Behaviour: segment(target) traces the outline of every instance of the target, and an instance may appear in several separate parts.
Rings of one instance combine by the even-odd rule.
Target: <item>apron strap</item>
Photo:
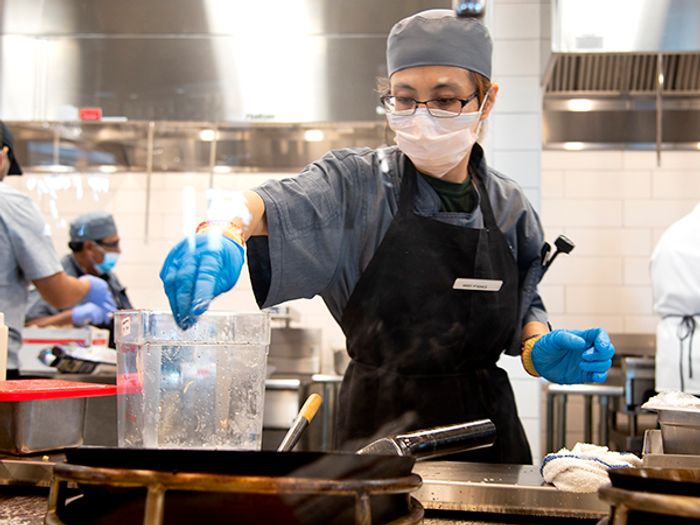
[[[403,174],[402,178],[398,213],[402,215],[411,214],[413,207],[413,198],[415,185],[415,179],[417,175],[417,172],[411,160],[404,153],[403,158]]]
[[[677,330],[677,336],[679,340],[680,351],[679,358],[679,367],[681,391],[684,391],[683,356],[683,342],[687,339],[689,340],[688,351],[688,370],[690,380],[693,376],[692,367],[692,354],[693,340],[696,324],[694,316],[690,315],[684,315],[679,324]]]

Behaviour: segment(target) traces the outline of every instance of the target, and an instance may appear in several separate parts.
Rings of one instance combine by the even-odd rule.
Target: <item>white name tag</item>
[[[502,288],[503,280],[479,279],[457,278],[453,285],[453,289],[496,292]]]

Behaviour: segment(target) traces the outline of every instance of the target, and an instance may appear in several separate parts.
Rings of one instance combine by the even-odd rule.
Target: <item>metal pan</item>
[[[369,444],[355,454],[348,452],[332,452],[219,451],[213,450],[160,449],[138,449],[95,447],[83,447],[66,450],[67,463],[94,467],[151,470],[174,472],[198,472],[246,476],[292,476],[305,478],[312,477],[327,479],[352,479],[393,478],[409,475],[416,459],[436,457],[440,455],[467,451],[492,445],[496,437],[496,428],[489,419],[421,430],[380,439]]]
[[[609,476],[613,487],[638,492],[651,492],[660,494],[681,495],[697,497],[700,493],[700,469],[685,469],[644,467],[642,468],[631,468],[609,469]]]
[[[244,476],[268,476],[272,477],[291,476],[303,478],[338,479],[392,478],[408,475],[413,467],[416,458],[408,456],[364,455],[340,452],[327,453],[317,452],[237,451],[164,449],[128,449],[97,447],[82,447],[66,450],[66,463],[95,467],[180,472],[195,472]]]

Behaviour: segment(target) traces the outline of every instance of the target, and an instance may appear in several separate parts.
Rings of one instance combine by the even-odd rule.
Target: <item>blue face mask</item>
[[[119,258],[119,253],[111,252],[105,252],[104,260],[100,263],[95,264],[95,269],[102,274],[106,273],[114,268]]]

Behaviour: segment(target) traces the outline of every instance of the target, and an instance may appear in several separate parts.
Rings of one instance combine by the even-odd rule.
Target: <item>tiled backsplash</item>
[[[577,248],[568,256],[563,256],[556,261],[542,283],[541,289],[555,326],[574,328],[601,326],[612,332],[656,332],[656,319],[653,314],[648,269],[649,258],[660,235],[670,224],[689,212],[700,200],[700,152],[663,152],[660,166],[656,166],[656,153],[648,151],[564,152],[544,151],[542,155],[541,218],[550,241],[563,232],[575,242]]]

